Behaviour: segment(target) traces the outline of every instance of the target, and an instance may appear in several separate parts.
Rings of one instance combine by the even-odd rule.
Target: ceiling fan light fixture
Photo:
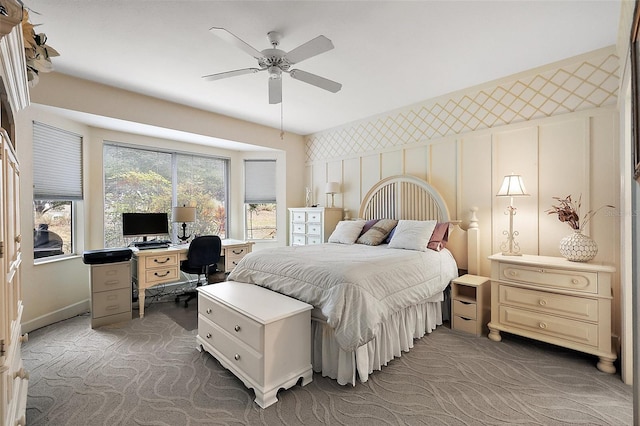
[[[276,66],[271,66],[270,68],[269,66],[268,72],[271,79],[280,79],[281,77],[282,71],[280,67]]]

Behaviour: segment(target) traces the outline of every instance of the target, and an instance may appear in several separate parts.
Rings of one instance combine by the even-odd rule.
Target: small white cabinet
[[[611,323],[611,280],[615,267],[593,263],[572,262],[563,258],[531,255],[507,256],[496,254],[489,257],[492,263],[491,284],[491,317],[489,339],[496,341],[501,341],[500,331],[519,335],[598,356],[597,368],[604,372],[615,373],[616,369],[613,364],[617,357],[615,346],[612,342]]]
[[[301,245],[320,244],[326,242],[340,220],[342,220],[343,210],[338,208],[312,207],[304,208],[289,208],[290,222],[290,232],[289,245]]]
[[[301,377],[303,386],[312,381],[310,319],[311,305],[256,285],[229,281],[225,282],[198,288],[198,351],[203,349],[211,354],[225,367],[243,381],[248,388],[253,388],[256,396],[255,401],[260,407],[265,408],[276,402],[278,389],[287,389],[295,385]]]

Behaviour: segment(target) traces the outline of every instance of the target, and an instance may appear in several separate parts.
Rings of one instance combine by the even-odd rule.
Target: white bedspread
[[[373,339],[379,327],[394,313],[406,307],[423,302],[444,289],[451,280],[457,276],[457,266],[451,253],[446,249],[439,252],[428,250],[424,252],[387,248],[387,246],[347,245],[326,243],[317,245],[283,247],[252,252],[243,258],[230,274],[228,280],[257,284],[306,302],[320,308],[328,323],[335,331],[336,340],[341,348],[348,351],[353,350]]]

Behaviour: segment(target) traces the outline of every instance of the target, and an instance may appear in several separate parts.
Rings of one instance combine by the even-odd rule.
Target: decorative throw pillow
[[[380,245],[385,238],[397,224],[397,220],[389,219],[380,219],[357,239],[356,243],[374,246]]]
[[[365,224],[365,220],[358,220],[354,221],[340,221],[333,232],[330,236],[328,240],[329,243],[351,244],[355,244],[354,243],[360,234]]]
[[[444,223],[438,222],[436,226],[427,245],[428,248],[436,251],[440,251],[445,248],[448,241],[449,223],[444,221]]]
[[[397,225],[393,236],[389,244],[388,248],[394,248],[410,250],[423,251],[427,251],[427,244],[435,228],[437,222],[435,220],[427,221],[404,220],[400,220]]]
[[[390,232],[386,238],[384,242],[387,244],[389,244],[391,240],[392,239],[395,232],[396,226]]]
[[[361,236],[367,232],[367,231],[379,221],[379,219],[372,219],[366,221],[364,226],[360,234],[360,236]]]

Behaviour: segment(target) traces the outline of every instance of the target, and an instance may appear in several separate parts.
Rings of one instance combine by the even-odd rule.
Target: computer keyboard
[[[168,248],[170,244],[170,242],[165,240],[158,240],[156,241],[138,242],[134,243],[134,246],[139,250],[146,250],[153,249]]]

